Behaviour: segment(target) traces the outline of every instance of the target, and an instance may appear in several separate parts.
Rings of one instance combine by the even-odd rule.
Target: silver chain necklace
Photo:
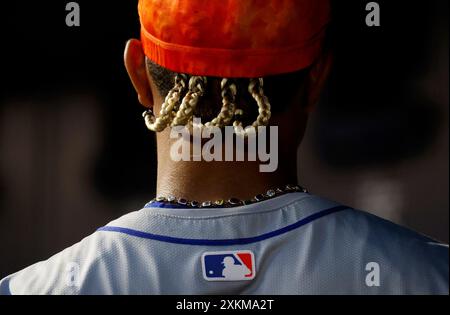
[[[173,196],[159,196],[151,200],[150,203],[159,203],[178,206],[182,207],[195,208],[220,208],[227,207],[225,208],[235,207],[252,204],[277,197],[284,194],[298,192],[309,193],[306,189],[298,185],[293,185],[289,184],[282,188],[271,189],[264,193],[257,195],[252,198],[247,200],[243,200],[236,198],[231,198],[227,200],[221,199],[214,201],[205,201],[201,202],[195,201],[190,201],[186,199],[182,198],[178,198]]]

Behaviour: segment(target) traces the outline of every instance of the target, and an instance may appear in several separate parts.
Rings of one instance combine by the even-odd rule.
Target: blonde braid
[[[183,99],[181,105],[176,114],[171,125],[172,126],[184,126],[191,121],[196,107],[200,98],[200,97],[204,95],[205,87],[207,81],[206,77],[196,76],[192,76],[189,81],[189,91]]]
[[[155,118],[150,110],[143,114],[147,127],[151,130],[158,132],[164,130],[168,125],[175,126],[184,126],[188,125],[192,128],[192,118],[200,97],[204,95],[207,78],[199,76],[192,76],[189,80],[189,89],[187,93],[180,104],[180,98],[186,87],[187,76],[183,74],[178,74],[175,78],[175,85],[169,92],[162,106],[159,117]],[[249,132],[253,133],[258,126],[264,126],[268,125],[271,115],[271,107],[270,102],[264,93],[263,86],[263,78],[258,78],[250,79],[248,90],[257,103],[258,107],[258,116],[251,126],[244,129],[241,120],[244,113],[242,109],[236,109],[236,102],[237,87],[233,80],[224,78],[221,82],[222,107],[220,113],[212,121],[198,127],[222,127],[228,125],[234,119],[233,125],[236,133],[247,136]]]
[[[177,74],[175,77],[175,83],[173,88],[168,93],[162,106],[160,112],[160,116],[156,118],[152,113],[151,110],[144,112],[143,116],[145,120],[146,125],[148,129],[156,132],[160,132],[164,130],[172,121],[174,117],[174,110],[176,110],[180,100],[182,94],[186,87],[187,76],[183,74]]]
[[[259,114],[256,121],[251,125],[256,128],[259,126],[267,126],[271,117],[271,106],[269,101],[263,90],[263,78],[258,79],[251,79],[248,89],[249,92],[256,101],[258,105]]]
[[[229,79],[223,78],[221,82],[222,107],[220,112],[217,117],[212,120],[212,121],[205,124],[206,127],[213,126],[220,128],[229,124],[233,118],[236,106],[235,102],[237,91],[236,85],[233,81]]]
[[[236,134],[241,136],[246,137],[251,133],[254,134],[257,130],[258,126],[267,126],[271,117],[271,107],[270,102],[267,97],[264,93],[263,88],[263,79],[261,78],[254,79],[250,79],[248,90],[249,92],[256,101],[258,105],[258,115],[255,121],[252,125],[247,127],[244,130],[241,120],[242,115],[243,117],[243,112],[240,108],[235,110],[235,120],[233,124]]]

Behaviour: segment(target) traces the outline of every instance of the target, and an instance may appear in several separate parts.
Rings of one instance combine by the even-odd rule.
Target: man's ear
[[[331,52],[327,52],[318,59],[312,66],[309,72],[307,80],[307,105],[306,110],[309,112],[313,110],[315,106],[319,101],[321,93],[327,80],[331,70],[333,62],[333,57]]]
[[[143,51],[142,46],[140,41],[135,39],[130,39],[127,43],[125,48],[124,57],[125,66],[132,83],[138,95],[139,102],[145,107],[152,108],[154,103],[153,95],[150,86],[147,74],[146,64],[145,59],[145,55]]]

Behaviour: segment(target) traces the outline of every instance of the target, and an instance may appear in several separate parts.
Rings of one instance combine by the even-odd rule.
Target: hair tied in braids
[[[150,109],[143,114],[147,128],[151,130],[156,132],[160,132],[164,130],[172,121],[175,117],[175,112],[178,108],[181,96],[183,93],[186,87],[187,76],[184,74],[177,74],[175,77],[175,83],[173,88],[169,92],[166,97],[161,109],[159,117],[155,117]]]

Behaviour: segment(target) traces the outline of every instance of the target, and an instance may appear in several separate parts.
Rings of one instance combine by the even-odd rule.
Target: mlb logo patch
[[[253,252],[246,250],[241,250],[237,251],[207,252],[202,255],[202,267],[204,279],[208,281],[246,281],[254,279],[256,274],[255,265],[255,260]]]

